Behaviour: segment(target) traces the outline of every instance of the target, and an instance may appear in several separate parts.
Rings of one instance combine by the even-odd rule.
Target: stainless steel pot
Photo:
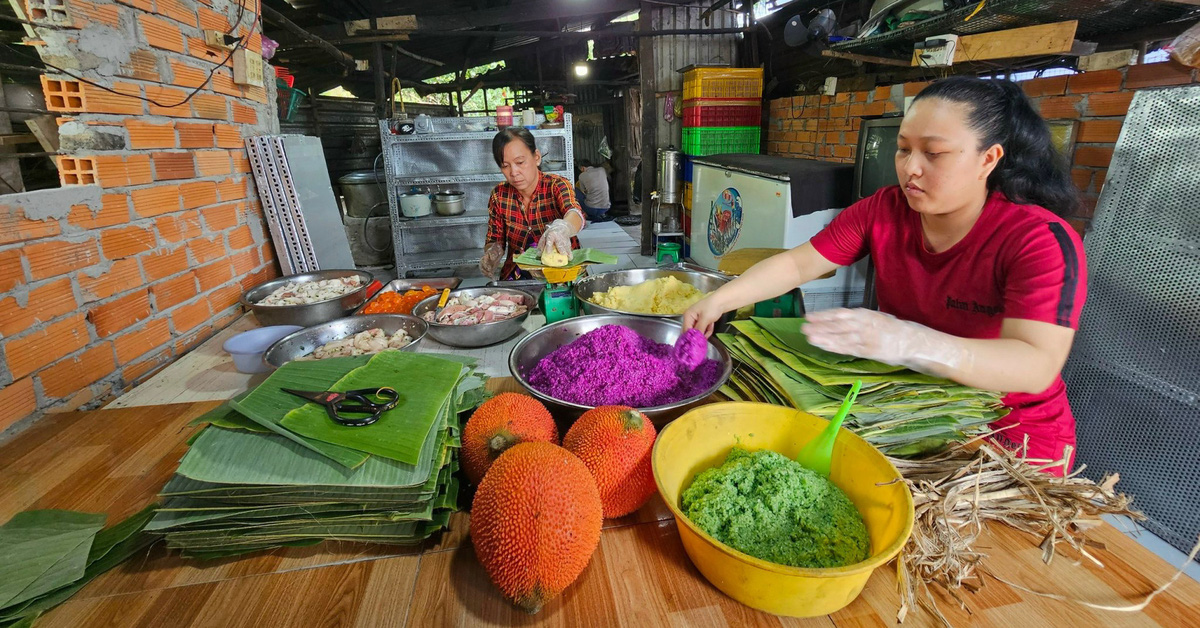
[[[348,337],[375,328],[380,328],[390,336],[403,328],[414,340],[401,350],[413,351],[425,335],[428,327],[424,320],[408,315],[388,314],[348,316],[300,330],[290,334],[272,344],[263,355],[264,363],[277,368],[288,362],[308,355],[318,348],[330,342]]]
[[[682,315],[650,314],[612,309],[601,306],[590,301],[592,296],[618,286],[631,286],[655,279],[672,276],[684,283],[688,283],[705,293],[714,291],[730,281],[730,277],[722,274],[678,267],[616,270],[587,277],[575,281],[574,292],[584,312],[588,314],[621,314],[634,316],[682,321]],[[718,322],[718,330],[722,329],[734,317],[732,312],[722,317]]]
[[[297,325],[308,327],[346,316],[365,302],[367,295],[367,289],[374,277],[369,273],[357,270],[347,269],[343,270],[326,270],[286,276],[260,284],[244,292],[240,300],[244,307],[255,313],[258,322],[263,326],[278,325]],[[335,299],[302,305],[266,306],[257,303],[288,282],[300,283],[345,277],[357,274],[361,279],[361,288]]]
[[[402,216],[413,218],[431,215],[431,202],[428,194],[419,192],[405,192],[397,195]]]
[[[463,214],[465,211],[464,201],[465,193],[461,191],[447,191],[443,192],[438,192],[433,195],[433,205],[437,214],[444,216],[453,216]]]
[[[498,287],[470,288],[451,291],[450,297],[463,296],[473,297],[499,293],[520,298],[528,309],[525,313],[511,318],[493,322],[473,325],[449,325],[430,322],[428,326],[428,333],[435,340],[443,344],[454,347],[481,347],[499,343],[509,339],[522,331],[524,322],[536,306],[536,298],[522,290]],[[435,310],[441,294],[439,294],[424,299],[413,307],[413,315],[422,318],[428,312]]]

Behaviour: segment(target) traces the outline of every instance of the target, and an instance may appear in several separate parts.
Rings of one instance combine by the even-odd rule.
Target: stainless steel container
[[[531,387],[526,377],[541,359],[558,348],[574,341],[584,334],[605,325],[624,325],[642,336],[660,343],[673,345],[682,332],[682,326],[674,321],[623,315],[598,315],[567,319],[538,329],[519,341],[510,352],[509,365],[512,375],[530,394],[543,402],[559,417],[574,419],[593,407],[561,400]],[[712,387],[699,395],[670,404],[639,409],[659,428],[714,394],[728,379],[732,370],[731,358],[725,348],[717,341],[710,339],[706,358],[719,361],[722,365],[720,375]]]
[[[464,192],[460,191],[446,191],[444,192],[438,192],[433,195],[433,206],[437,214],[444,216],[453,216],[465,213],[464,196]]]
[[[263,355],[264,362],[273,367],[277,368],[288,362],[308,355],[318,348],[330,342],[352,336],[361,332],[376,328],[381,329],[390,336],[400,330],[406,331],[414,340],[401,350],[412,351],[426,334],[428,325],[422,320],[413,316],[393,314],[379,314],[374,315],[351,316],[330,321],[301,330],[288,335],[271,345]]]
[[[372,209],[375,209],[374,215],[387,215],[387,204],[386,181],[382,173],[377,174],[370,170],[351,172],[339,178],[338,182],[345,199],[346,215],[355,218],[366,218],[372,214]]]
[[[660,204],[673,204],[681,202],[682,177],[682,153],[672,146],[665,149],[658,149],[657,154],[658,160],[657,181]]]
[[[706,293],[714,291],[730,281],[730,277],[716,273],[677,268],[648,268],[644,269],[630,269],[611,271],[577,280],[574,286],[574,293],[586,314],[619,314],[642,317],[682,321],[682,315],[649,314],[612,309],[598,305],[590,301],[592,296],[618,286],[629,286],[664,277],[674,277],[682,282],[687,283]],[[727,313],[717,324],[722,327],[732,319],[733,313]]]
[[[413,218],[427,216],[431,214],[431,203],[430,196],[426,193],[415,191],[397,193],[397,198],[401,213],[404,217]]]
[[[448,325],[429,322],[429,335],[440,343],[455,347],[482,347],[502,342],[521,332],[523,324],[536,305],[535,297],[524,291],[510,288],[486,287],[484,288],[471,288],[452,291],[450,297],[461,296],[476,297],[488,294],[500,293],[519,297],[528,309],[525,313],[511,318],[493,322],[474,325]],[[413,309],[413,316],[421,317],[428,312],[434,311],[440,298],[440,294],[422,300]]]
[[[370,273],[358,270],[326,270],[286,276],[260,284],[244,292],[240,300],[241,304],[250,311],[254,312],[259,323],[264,326],[293,324],[307,327],[340,318],[347,315],[362,304],[367,299],[367,288],[374,278]],[[362,280],[361,287],[338,298],[311,304],[278,306],[270,306],[258,305],[258,302],[289,282],[299,283],[340,278],[357,274]]]

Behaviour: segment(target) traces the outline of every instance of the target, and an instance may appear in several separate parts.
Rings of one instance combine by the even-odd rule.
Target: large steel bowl
[[[526,291],[511,288],[493,287],[481,287],[451,291],[450,298],[457,296],[477,297],[482,295],[499,293],[520,298],[528,309],[524,314],[498,321],[473,325],[448,325],[428,322],[429,336],[441,343],[449,346],[468,348],[488,346],[502,342],[521,332],[524,322],[536,306],[536,299]],[[441,294],[424,299],[413,307],[413,315],[422,318],[424,314],[435,310]]]
[[[606,325],[624,325],[642,336],[660,343],[673,345],[682,332],[682,327],[678,322],[667,319],[624,315],[594,315],[567,319],[544,327],[531,333],[516,344],[510,353],[509,365],[512,375],[529,393],[543,402],[559,417],[574,419],[593,407],[556,398],[532,387],[526,377],[541,359],[560,347],[569,344],[588,332]],[[698,395],[669,404],[639,409],[657,426],[664,425],[693,407],[701,404],[729,379],[732,369],[731,358],[724,346],[710,338],[706,358],[721,362],[721,374],[712,387]]]
[[[286,276],[260,284],[244,292],[240,301],[243,306],[254,313],[259,323],[264,326],[279,325],[297,325],[308,327],[346,316],[365,302],[367,298],[367,288],[373,280],[373,275],[367,272],[351,269],[338,270],[334,269]],[[362,279],[361,287],[338,298],[309,304],[276,306],[259,305],[258,302],[289,282],[301,283],[346,277],[356,275]]]
[[[348,337],[370,329],[379,328],[390,335],[403,328],[414,340],[401,350],[413,351],[428,331],[426,322],[413,316],[396,314],[375,314],[368,315],[349,316],[309,327],[285,336],[270,346],[263,356],[264,362],[273,367],[277,368],[288,362],[308,355],[318,348],[330,342]]]
[[[714,291],[729,282],[731,278],[718,273],[666,268],[646,268],[644,269],[628,269],[611,271],[580,279],[574,283],[574,293],[584,312],[591,314],[616,314],[682,321],[682,315],[651,314],[607,308],[592,302],[591,297],[599,293],[603,293],[614,287],[638,285],[646,281],[666,277],[674,277],[684,283],[692,285],[702,292],[708,293]],[[732,319],[733,313],[729,313],[717,323],[722,325]]]

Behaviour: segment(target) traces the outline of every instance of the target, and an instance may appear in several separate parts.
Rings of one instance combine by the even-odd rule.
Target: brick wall
[[[1136,90],[1186,84],[1200,80],[1200,73],[1172,61],[1117,69],[1030,80],[1020,83],[1045,118],[1079,120],[1070,174],[1081,192],[1081,208],[1069,221],[1082,233],[1090,222],[1124,118]],[[902,111],[905,96],[915,96],[927,83],[922,82],[879,87],[870,91],[848,92],[832,96],[810,95],[771,100],[767,154],[850,163],[854,163],[861,117]]]
[[[244,288],[278,274],[242,139],[277,128],[272,89],[235,85],[230,67],[218,67],[229,52],[204,45],[202,29],[229,30],[239,14],[238,0],[64,0],[70,23],[36,30],[45,43],[35,48],[46,62],[113,89],[116,93],[52,72],[41,78],[49,109],[57,111],[64,156],[58,157],[63,189],[0,197],[0,429],[25,426],[46,411],[92,407],[146,378],[239,316],[237,301]],[[262,50],[256,0],[248,2],[238,31],[251,51]],[[30,16],[54,18],[59,2],[25,0]],[[183,102],[196,86],[203,89]]]

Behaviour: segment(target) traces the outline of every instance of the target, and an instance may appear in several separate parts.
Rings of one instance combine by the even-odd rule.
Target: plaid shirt
[[[504,182],[496,186],[489,199],[489,222],[486,242],[503,242],[507,248],[507,257],[500,274],[502,280],[516,279],[522,276],[512,259],[522,252],[535,246],[545,228],[553,221],[564,217],[570,210],[575,209],[583,216],[570,182],[562,176],[542,173],[527,208],[522,210],[519,192],[511,184]],[[572,238],[572,246],[577,249],[579,245],[577,238]]]

